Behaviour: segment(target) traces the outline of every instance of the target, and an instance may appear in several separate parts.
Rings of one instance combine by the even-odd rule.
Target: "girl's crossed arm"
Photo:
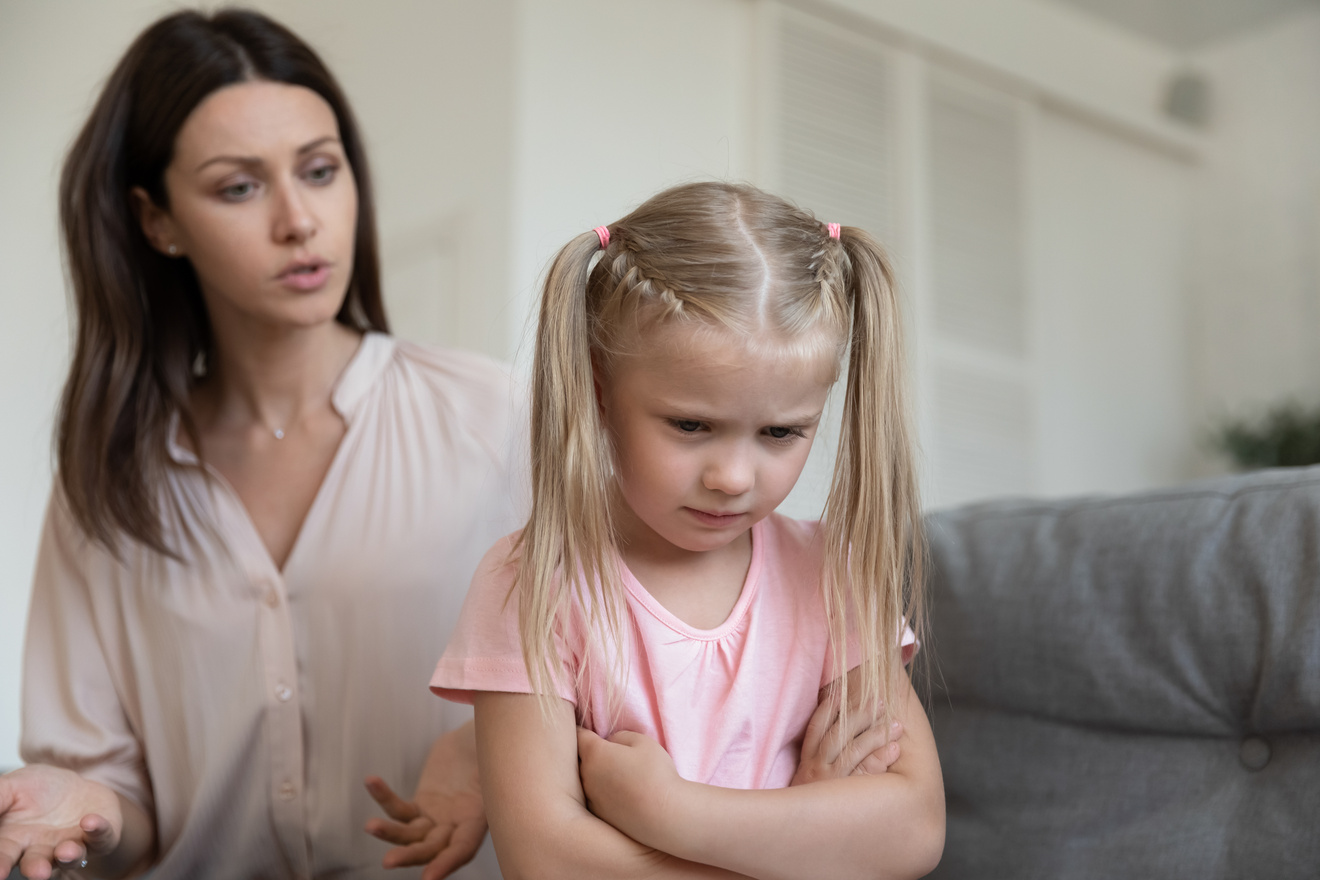
[[[882,878],[920,877],[932,871],[943,849],[945,822],[942,780],[932,734],[923,709],[905,678],[897,715],[904,728],[899,759],[882,775],[859,775],[773,790],[739,790],[687,782],[678,776],[669,757],[655,741],[639,734],[619,733],[607,741],[585,732],[579,736],[582,759],[581,777],[593,812],[635,840],[676,857],[725,868],[758,878],[851,877]]]
[[[578,774],[578,744],[573,706],[560,700],[547,720],[535,695],[481,692],[474,699],[480,772],[488,821],[502,873],[507,880],[527,878],[698,878],[718,880],[740,876],[717,867],[687,862],[632,839],[588,811]]]

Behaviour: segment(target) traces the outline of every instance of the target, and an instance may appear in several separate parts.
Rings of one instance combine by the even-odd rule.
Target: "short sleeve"
[[[515,566],[511,560],[517,535],[511,535],[498,542],[486,555],[478,567],[464,603],[454,635],[438,663],[430,683],[431,691],[446,700],[471,704],[474,692],[534,693],[527,673],[520,641],[518,599],[514,592]],[[557,695],[576,705],[576,698],[572,686],[560,681]],[[571,653],[557,637],[555,644],[561,660],[569,660]]]
[[[151,813],[152,795],[140,744],[125,713],[105,651],[91,592],[97,585],[89,582],[87,556],[101,552],[74,523],[57,489],[49,503],[40,541],[26,632],[22,678],[22,721],[20,749],[24,762],[49,764],[67,768],[114,790]]]
[[[911,627],[905,621],[899,642],[901,659],[904,666],[909,665],[920,647],[920,643]],[[859,640],[854,626],[850,624],[847,630],[847,672],[856,668],[862,663],[862,655]],[[820,687],[824,688],[837,677],[834,662],[834,655],[827,642],[825,663],[823,667]]]

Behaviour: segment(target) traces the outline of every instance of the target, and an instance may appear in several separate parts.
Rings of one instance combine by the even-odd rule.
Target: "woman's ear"
[[[145,236],[154,249],[168,256],[183,256],[183,250],[177,239],[178,231],[169,214],[155,203],[145,189],[136,185],[130,191],[130,200],[135,214]]]

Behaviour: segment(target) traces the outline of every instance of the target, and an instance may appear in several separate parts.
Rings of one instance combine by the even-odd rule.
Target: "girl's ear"
[[[145,236],[154,249],[168,256],[183,256],[183,249],[179,240],[178,229],[167,211],[156,205],[144,188],[135,185],[129,193],[133,210]]]

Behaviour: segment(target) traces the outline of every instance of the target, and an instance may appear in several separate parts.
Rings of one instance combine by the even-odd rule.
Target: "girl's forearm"
[[[923,876],[933,869],[942,851],[944,834],[943,798],[922,791],[919,784],[896,773],[874,776],[860,776],[774,790],[736,790],[682,781],[658,819],[642,835],[644,843],[685,859],[718,866],[764,880],[815,877],[848,878],[898,878]]]
[[[587,880],[594,878],[607,880],[743,880],[743,876],[713,865],[691,862],[641,844],[585,811],[578,812],[570,805],[563,816],[544,816],[544,822],[525,823],[518,835],[496,835],[496,848],[505,880],[528,878]]]
[[[781,789],[740,791],[681,780],[657,742],[635,734],[616,734],[608,743],[587,733],[579,736],[583,778],[595,810],[625,834],[642,843],[684,859],[715,865],[764,880],[811,877],[901,878],[922,876],[932,871],[942,853],[945,821],[943,787],[934,741],[924,710],[909,686],[897,715],[904,728],[899,759],[884,773],[827,780]]]

